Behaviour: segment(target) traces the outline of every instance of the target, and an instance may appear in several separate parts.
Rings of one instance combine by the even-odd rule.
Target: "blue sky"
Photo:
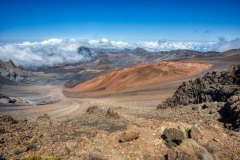
[[[240,37],[240,0],[147,0],[115,0],[110,1],[104,0],[51,0],[0,0],[0,39],[11,40],[27,40],[57,38],[68,39],[72,38],[81,39],[92,39],[107,38],[113,40],[133,41],[156,40],[164,38],[170,41],[217,41],[219,37],[224,37],[229,40]]]

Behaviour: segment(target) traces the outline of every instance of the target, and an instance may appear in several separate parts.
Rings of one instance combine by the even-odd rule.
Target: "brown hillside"
[[[64,92],[75,93],[101,92],[106,93],[109,91],[119,91],[132,89],[136,89],[147,86],[182,79],[196,74],[209,68],[211,65],[197,63],[187,62],[159,62],[159,63],[143,65],[141,66],[124,68],[124,69],[116,71],[112,71],[106,74],[80,84],[73,88],[64,88]]]

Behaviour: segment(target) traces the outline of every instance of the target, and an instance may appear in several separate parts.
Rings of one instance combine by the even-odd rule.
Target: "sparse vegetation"
[[[22,154],[22,153],[27,151],[28,150],[24,147],[16,147],[18,148],[14,149],[13,154],[18,155]]]
[[[55,155],[51,156],[43,156],[34,154],[30,154],[32,155],[29,155],[25,157],[20,159],[21,160],[62,160],[62,158],[58,156]]]

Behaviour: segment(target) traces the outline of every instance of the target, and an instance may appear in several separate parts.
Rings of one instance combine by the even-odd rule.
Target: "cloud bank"
[[[219,38],[219,42],[170,42],[165,39],[161,39],[158,41],[145,41],[133,43],[130,43],[122,41],[111,41],[105,38],[98,40],[82,40],[70,39],[66,40],[53,38],[52,39],[46,40],[39,42],[31,42],[0,44],[0,59],[6,61],[12,59],[15,64],[29,67],[30,66],[44,66],[42,65],[51,66],[63,63],[69,63],[89,61],[91,58],[77,53],[78,47],[83,46],[93,48],[118,49],[122,49],[126,48],[133,49],[137,47],[141,47],[149,51],[166,51],[180,49],[184,49],[200,51],[227,51],[225,50],[240,48],[240,38],[228,41],[224,38]]]

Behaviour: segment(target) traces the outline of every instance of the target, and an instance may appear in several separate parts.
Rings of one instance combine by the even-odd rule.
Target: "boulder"
[[[115,112],[113,108],[109,108],[107,111],[106,116],[112,118],[117,119],[121,118],[120,117],[117,112]]]
[[[121,134],[119,138],[119,142],[121,143],[134,140],[139,138],[140,132],[139,128],[135,126],[128,126],[126,131],[125,131]]]
[[[198,144],[195,140],[191,139],[185,139],[179,146],[171,148],[168,152],[168,160],[213,160],[212,155],[203,147]]]
[[[163,135],[161,136],[165,141],[168,147],[171,147],[176,146],[182,143],[183,140],[187,138],[187,136],[185,130],[181,128],[182,129],[170,128],[166,128],[164,131]]]

